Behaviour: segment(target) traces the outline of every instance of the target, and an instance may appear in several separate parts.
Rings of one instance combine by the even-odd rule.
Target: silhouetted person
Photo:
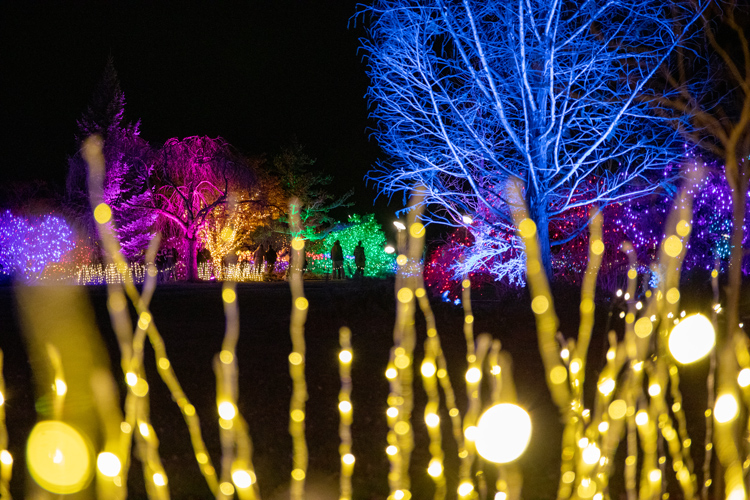
[[[366,265],[366,257],[363,245],[361,239],[355,248],[353,252],[356,269],[355,273],[355,277],[363,278],[364,274],[364,270]]]
[[[333,275],[333,279],[344,279],[343,260],[344,262],[343,250],[340,244],[339,240],[336,240],[331,250],[331,255]]]
[[[271,244],[269,244],[268,249],[265,254],[266,272],[269,276],[273,272],[275,263],[277,259],[277,253],[273,248]]]
[[[253,254],[253,259],[255,270],[255,272],[259,274],[261,272],[264,259],[265,255],[265,249],[263,244],[259,244],[259,245]]]

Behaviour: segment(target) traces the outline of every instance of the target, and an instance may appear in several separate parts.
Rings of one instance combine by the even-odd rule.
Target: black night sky
[[[348,26],[356,10],[356,1],[330,0],[268,0],[211,2],[163,1],[26,1],[0,2],[0,109],[2,124],[2,184],[42,178],[61,189],[67,172],[67,156],[75,152],[75,122],[85,108],[111,53],[127,100],[126,120],[141,120],[142,137],[156,145],[169,138],[195,135],[222,136],[249,156],[264,153],[270,156],[295,136],[322,169],[335,177],[331,191],[340,194],[354,187],[357,212],[371,212],[375,189],[366,186],[363,178],[380,153],[375,141],[368,141],[367,101],[364,97],[368,83],[365,66],[357,50],[362,30]],[[394,202],[389,209],[380,201],[377,210],[382,215],[400,207]]]

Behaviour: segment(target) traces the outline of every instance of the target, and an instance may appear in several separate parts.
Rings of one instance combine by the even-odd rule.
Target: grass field
[[[310,457],[307,498],[338,498],[338,393],[340,386],[337,361],[339,327],[351,327],[353,350],[353,452],[357,458],[353,479],[355,499],[379,499],[388,496],[385,413],[388,385],[384,375],[391,345],[395,308],[392,281],[307,282],[304,289],[311,305],[306,326],[308,401],[306,426]],[[283,498],[292,466],[291,439],[287,431],[291,388],[287,358],[291,349],[288,324],[291,306],[290,292],[286,282],[238,284],[241,332],[237,353],[240,371],[238,408],[247,420],[255,451],[253,456],[262,498]],[[519,402],[531,414],[533,431],[530,447],[519,460],[524,477],[524,498],[554,498],[559,474],[561,425],[545,384],[528,297],[525,292],[500,298],[492,293],[474,296],[475,333],[487,332],[503,342],[503,348],[512,355]],[[220,284],[174,284],[159,286],[150,307],[177,376],[200,417],[203,434],[215,464],[220,454],[212,359],[220,350],[224,326]],[[0,288],[0,348],[5,352],[6,408],[11,452],[16,459],[12,488],[13,498],[24,498],[23,446],[36,418],[31,370],[16,316],[12,287]],[[161,443],[160,452],[168,477],[172,499],[212,498],[199,472],[182,417],[156,373],[152,350],[146,349],[146,362],[153,424]],[[461,410],[467,401],[462,383],[467,364],[460,307],[433,301],[438,328]],[[421,416],[426,398],[417,379],[414,424],[417,445],[412,462],[412,481],[415,498],[432,498],[432,482],[426,472],[428,460],[427,435]],[[693,442],[701,443],[707,362],[682,372],[686,408],[692,416]],[[106,310],[106,288],[88,287],[97,323],[108,347],[112,366],[119,371],[119,354]],[[596,372],[607,350],[604,342],[610,304],[605,300],[597,306],[597,322],[590,352],[589,395],[593,395]],[[577,331],[578,291],[568,288],[556,290],[555,297],[563,334],[571,337]],[[458,464],[446,413],[443,407],[444,441],[449,492],[455,492]],[[134,459],[128,480],[129,498],[146,498],[139,463]],[[422,357],[425,326],[418,314],[416,361]],[[612,498],[618,498],[623,486],[615,473],[611,487]]]

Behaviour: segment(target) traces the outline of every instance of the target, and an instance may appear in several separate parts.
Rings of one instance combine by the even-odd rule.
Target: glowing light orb
[[[440,418],[437,414],[433,413],[430,413],[425,416],[425,421],[427,426],[433,428],[438,426],[440,422]]]
[[[476,443],[477,452],[486,460],[497,463],[505,463],[515,460],[525,451],[531,436],[531,421],[528,413],[517,405],[506,403],[500,403],[486,410],[480,418],[477,425],[478,429]]]
[[[98,455],[97,460],[97,466],[99,471],[106,477],[114,477],[118,475],[121,469],[121,463],[117,456],[109,452],[103,452]]]
[[[465,377],[467,382],[472,383],[476,383],[480,381],[482,376],[481,370],[477,367],[473,367],[466,371]]]
[[[67,387],[66,383],[62,380],[60,379],[56,379],[55,382],[55,391],[58,396],[64,396],[67,392]]]
[[[424,362],[421,366],[421,372],[424,377],[432,377],[436,372],[436,368],[434,363],[430,362]]]
[[[226,401],[219,404],[218,409],[219,416],[225,420],[230,420],[234,418],[236,414],[236,408],[234,404],[228,401]]]
[[[75,429],[69,425],[59,421],[43,421],[36,424],[28,438],[27,447],[27,463],[30,474],[41,487],[53,493],[60,494],[70,494],[82,490],[88,483],[92,475],[91,459],[92,453],[84,437]]]
[[[153,482],[158,486],[165,486],[166,484],[166,479],[164,475],[160,473],[156,473],[151,477],[153,478]]]
[[[645,411],[640,411],[636,414],[635,419],[635,423],[638,425],[644,425],[648,423],[649,419],[648,413]]]
[[[722,394],[716,401],[714,409],[714,418],[719,423],[726,423],[737,417],[738,411],[738,402],[732,394]]]
[[[342,350],[339,354],[339,360],[343,363],[350,363],[352,360],[352,352],[348,350]]]
[[[227,482],[222,482],[224,483],[221,483],[219,488],[222,494],[226,496],[233,496],[235,489],[233,485],[231,483]]]
[[[111,208],[105,203],[101,203],[95,207],[94,212],[94,217],[97,222],[101,224],[105,224],[111,219],[112,215]]]
[[[7,465],[12,465],[13,463],[13,459],[11,454],[6,450],[2,450],[2,452],[0,452],[0,463]]]
[[[427,471],[430,476],[436,478],[440,476],[443,472],[443,467],[439,460],[433,459],[430,463]]]
[[[739,386],[743,388],[747,387],[750,383],[750,369],[748,368],[743,368],[739,373],[737,378]]]
[[[668,344],[670,352],[676,361],[683,364],[691,363],[699,360],[706,356],[714,346],[716,340],[714,328],[710,320],[701,314],[697,314],[686,317],[673,328],[669,338]]]
[[[393,456],[397,454],[398,453],[398,449],[396,446],[392,445],[391,445],[386,448],[386,454],[390,456]]]
[[[230,288],[225,288],[222,292],[222,297],[225,303],[233,303],[236,299],[236,292]]]
[[[385,373],[387,379],[391,380],[396,378],[396,377],[398,373],[396,369],[394,368],[388,368]]]
[[[351,411],[352,410],[352,406],[350,402],[348,401],[341,401],[338,406],[339,410],[343,413],[347,413]]]
[[[242,489],[250,487],[255,481],[253,475],[249,472],[245,470],[239,469],[232,472],[232,479],[234,483],[238,488]]]
[[[599,392],[606,396],[607,396],[614,391],[616,385],[615,381],[611,378],[604,378],[598,386]]]
[[[342,462],[347,465],[351,465],[355,463],[355,459],[356,460],[354,455],[350,453],[346,453],[342,458]]]
[[[589,465],[593,465],[597,463],[601,456],[601,452],[595,443],[591,443],[584,448],[581,455],[582,459],[585,463]]]

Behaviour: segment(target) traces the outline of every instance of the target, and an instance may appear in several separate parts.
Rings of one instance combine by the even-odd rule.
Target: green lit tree
[[[395,262],[395,255],[390,255],[385,252],[386,238],[382,227],[375,219],[374,215],[370,214],[362,216],[356,214],[350,215],[347,223],[337,225],[322,239],[313,244],[311,248],[312,252],[323,258],[311,259],[308,265],[312,272],[330,272],[331,265],[330,258],[324,256],[329,253],[335,241],[339,240],[344,252],[345,260],[345,269],[348,275],[353,275],[355,267],[353,254],[358,242],[362,241],[367,261],[364,273],[365,277],[375,277],[393,273]]]

